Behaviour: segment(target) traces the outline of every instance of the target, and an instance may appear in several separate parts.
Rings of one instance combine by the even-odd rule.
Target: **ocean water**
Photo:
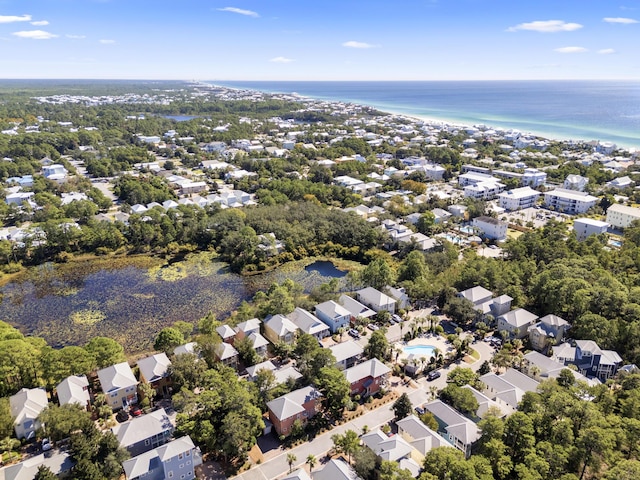
[[[271,82],[213,81],[208,83],[230,87],[245,88],[274,93],[295,93],[316,99],[346,101],[371,106],[387,112],[404,114],[416,117],[469,125],[480,124],[494,127],[511,128],[552,139],[567,140],[596,140],[613,142],[623,147],[640,149],[640,81],[483,81],[331,82]]]

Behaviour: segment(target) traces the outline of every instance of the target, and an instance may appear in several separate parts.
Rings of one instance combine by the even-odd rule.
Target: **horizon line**
[[[357,82],[361,83],[370,82],[477,82],[527,82],[550,81],[585,81],[589,82],[594,81],[615,81],[640,82],[640,77],[636,78],[547,78],[497,79],[361,79],[325,79],[321,80],[271,79],[196,79],[174,78],[111,78],[89,77],[0,77],[0,81],[68,81],[72,80],[93,81],[145,81],[168,82],[183,82],[187,83],[198,82],[253,82],[257,83],[266,82],[322,82],[326,83],[335,82]]]

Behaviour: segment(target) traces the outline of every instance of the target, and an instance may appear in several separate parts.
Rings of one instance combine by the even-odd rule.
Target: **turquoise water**
[[[425,357],[429,357],[433,356],[433,352],[436,347],[425,345],[417,345],[413,346],[407,346],[403,347],[403,351],[406,355],[413,354],[420,357],[424,356]]]
[[[407,114],[415,117],[467,124],[483,124],[494,127],[512,128],[553,139],[596,140],[615,142],[619,146],[640,148],[640,81],[472,81],[344,82],[256,82],[228,81],[211,83],[230,87],[245,88],[269,92],[297,93],[312,98],[350,102],[372,106],[387,112]]]

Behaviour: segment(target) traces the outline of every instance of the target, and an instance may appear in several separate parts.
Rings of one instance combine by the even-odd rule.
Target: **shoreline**
[[[484,125],[489,129],[497,129],[507,131],[517,131],[523,134],[554,142],[565,143],[587,143],[592,141],[614,143],[618,149],[633,153],[640,151],[640,140],[635,144],[599,138],[561,136],[540,130],[536,131],[529,128],[523,129],[517,127],[517,121],[510,122],[491,119],[475,119],[445,118],[404,111],[396,106],[368,102],[355,99],[339,99],[322,96],[312,96],[291,91],[287,92],[272,90],[261,90],[251,87],[230,86],[204,80],[200,84],[239,91],[251,91],[271,95],[294,95],[301,99],[320,102],[343,103],[376,109],[386,114],[404,117],[409,120],[456,127],[461,127],[479,125]],[[557,126],[561,128],[572,128],[569,126]],[[616,138],[616,134],[611,134]]]

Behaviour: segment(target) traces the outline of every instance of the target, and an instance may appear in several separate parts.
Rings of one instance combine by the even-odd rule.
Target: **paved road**
[[[304,466],[307,456],[313,454],[319,461],[333,446],[331,436],[335,434],[341,434],[350,429],[360,433],[365,424],[371,429],[379,427],[393,419],[392,404],[386,404],[368,413],[317,437],[311,441],[290,450],[284,452],[260,465],[256,465],[246,472],[235,478],[239,480],[272,480],[288,472],[287,453],[293,453],[297,459],[294,468]],[[481,342],[472,345],[480,354],[481,359],[470,365],[463,362],[458,364],[454,363],[449,367],[442,370],[442,376],[434,381],[429,382],[423,377],[418,380],[418,389],[410,390],[408,394],[414,406],[421,405],[433,399],[430,392],[431,387],[444,388],[448,371],[458,366],[467,367],[477,371],[485,360],[490,359],[494,351],[488,344]],[[316,469],[323,467],[319,464]]]

